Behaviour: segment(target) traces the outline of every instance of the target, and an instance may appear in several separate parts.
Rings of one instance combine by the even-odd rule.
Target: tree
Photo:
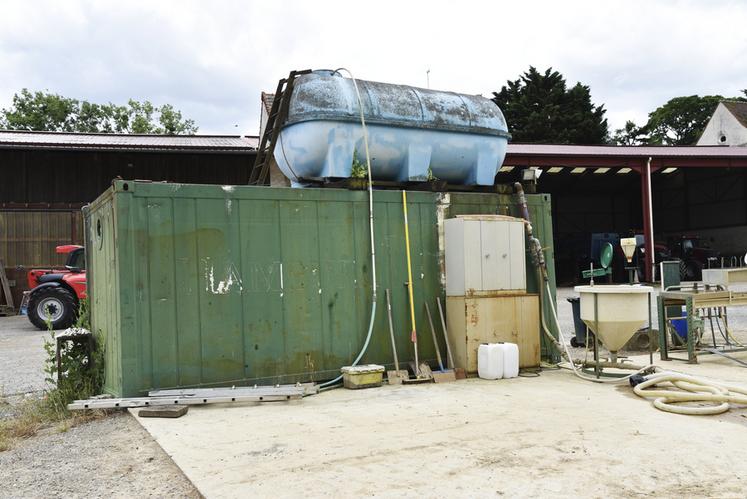
[[[648,135],[648,131],[645,126],[639,127],[632,121],[628,120],[623,128],[615,130],[614,134],[612,138],[613,143],[620,145],[641,145],[648,144],[649,139]]]
[[[747,101],[747,89],[744,89],[745,97],[735,97],[727,99],[719,95],[700,96],[696,95],[673,98],[649,114],[647,123],[639,128],[633,121],[627,121],[625,127],[615,131],[613,142],[620,145],[694,145],[702,133],[720,101],[729,100]]]
[[[515,81],[510,81],[498,92],[494,92],[493,100],[502,110],[508,123],[514,141],[532,143],[587,144],[602,144],[608,141],[608,126],[603,105],[595,106],[591,101],[590,88],[579,83],[568,89],[565,80],[560,73],[549,68],[543,74],[531,67]]]
[[[194,134],[199,130],[192,119],[183,119],[181,112],[169,104],[158,107],[147,101],[140,102],[130,99],[126,105],[98,104],[65,97],[47,92],[32,92],[24,88],[20,93],[14,95],[11,108],[0,111],[0,128],[15,130],[97,133],[132,133],[155,134]]]
[[[649,120],[645,127],[649,132],[650,137],[648,143],[662,145],[692,145],[696,143],[720,101],[725,99],[719,95],[713,95],[703,96],[694,95],[673,98],[649,114]]]

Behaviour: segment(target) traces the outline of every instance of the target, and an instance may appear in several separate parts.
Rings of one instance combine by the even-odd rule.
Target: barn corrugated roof
[[[661,158],[682,157],[705,158],[737,157],[742,158],[747,157],[747,147],[701,146],[631,146],[609,145],[568,145],[546,144],[530,144],[510,143],[507,151],[509,155],[558,156],[583,156],[606,157],[644,157]]]
[[[108,150],[194,152],[252,152],[258,147],[258,137],[252,136],[185,135],[163,135],[76,133],[17,131],[0,131],[0,148],[51,149],[92,150]]]

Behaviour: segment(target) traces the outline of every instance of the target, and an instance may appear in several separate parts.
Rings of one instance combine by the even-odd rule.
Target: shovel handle
[[[447,329],[444,316],[443,309],[441,302],[440,297],[437,297],[437,303],[444,336],[444,340],[445,340],[448,358],[451,368],[454,369],[455,365],[451,349],[449,345]]]
[[[390,289],[386,289],[385,291],[387,306],[387,310],[389,330],[391,341],[395,367],[396,370],[399,371],[399,365],[397,352],[396,347],[394,332],[392,317],[391,301],[390,294]]]
[[[435,349],[440,370],[443,372],[444,371],[444,367],[441,355],[433,322],[429,306],[426,300],[425,305],[426,310],[429,324]]]

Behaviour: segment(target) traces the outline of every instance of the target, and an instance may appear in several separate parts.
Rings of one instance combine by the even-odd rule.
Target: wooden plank
[[[9,284],[5,271],[5,266],[4,261],[0,258],[0,282],[5,298],[4,297],[5,305],[10,308],[14,310],[14,303]]]
[[[164,418],[177,418],[183,416],[188,412],[189,406],[173,406],[166,405],[162,406],[154,406],[143,408],[138,411],[138,416],[141,417]]]

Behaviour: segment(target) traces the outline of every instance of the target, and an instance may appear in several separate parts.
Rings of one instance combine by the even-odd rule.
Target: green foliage
[[[433,182],[439,180],[439,178],[433,174],[433,172],[430,166],[429,167],[427,171],[427,181],[429,182]]]
[[[359,159],[358,160],[357,150],[354,150],[351,172],[351,178],[367,178],[368,174],[367,171],[367,167],[365,164],[361,163]]]
[[[577,83],[572,88],[567,88],[565,79],[560,73],[549,68],[543,73],[538,72],[536,68],[530,66],[529,70],[514,81],[510,81],[498,92],[494,92],[493,100],[503,111],[515,142],[535,143],[584,144],[602,144],[608,141],[608,126],[603,105],[597,107],[591,102],[590,87]]]
[[[622,145],[640,145],[647,144],[649,139],[645,127],[639,127],[632,121],[628,120],[623,128],[615,130],[612,140],[615,144]]]
[[[649,114],[649,119],[645,127],[649,134],[649,143],[659,145],[694,145],[704,129],[720,101],[725,99],[719,95],[713,95],[703,96],[694,95],[673,98]]]
[[[103,339],[99,333],[94,333],[94,346],[92,358],[92,366],[88,364],[87,345],[75,342],[66,342],[61,352],[60,372],[58,372],[56,357],[56,341],[54,331],[50,329],[50,340],[44,340],[44,348],[47,354],[44,369],[47,376],[46,381],[55,387],[47,392],[46,398],[49,409],[61,416],[69,414],[66,405],[75,399],[86,399],[100,393],[104,382],[104,366]],[[77,321],[74,328],[90,330],[90,315],[87,299],[83,299],[80,304]]]
[[[631,121],[627,121],[625,127],[615,131],[612,142],[622,145],[692,145],[696,143],[714,112],[719,102],[726,100],[735,100],[746,101],[745,97],[734,97],[726,99],[719,95],[711,95],[703,96],[693,95],[673,98],[649,114],[647,123],[640,127]],[[747,89],[742,91],[747,98]]]
[[[167,134],[171,135],[196,133],[198,129],[193,120],[183,118],[182,113],[169,104],[158,107],[147,101],[140,102],[130,99],[126,105],[98,104],[65,97],[47,92],[32,92],[24,88],[20,93],[14,95],[11,107],[0,111],[0,128],[14,130],[98,133],[124,133]]]

